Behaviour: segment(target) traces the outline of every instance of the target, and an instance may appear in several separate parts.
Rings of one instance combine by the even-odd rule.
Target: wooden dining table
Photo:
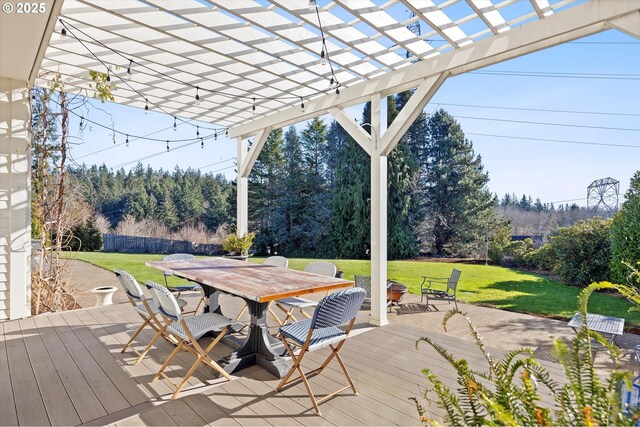
[[[286,352],[281,342],[269,333],[267,322],[268,307],[271,302],[282,298],[301,296],[353,286],[353,281],[314,274],[295,270],[225,258],[206,258],[193,261],[162,261],[146,262],[147,266],[153,267],[199,284],[203,287],[208,303],[205,307],[205,311],[221,313],[219,298],[221,292],[242,298],[246,303],[251,317],[247,337],[242,346],[218,362],[226,372],[231,373],[256,364],[263,367],[280,378],[288,372],[291,365],[289,361],[281,356]]]

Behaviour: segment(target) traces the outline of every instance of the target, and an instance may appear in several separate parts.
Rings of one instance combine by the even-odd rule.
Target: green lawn
[[[388,266],[388,275],[390,279],[396,280],[407,285],[411,293],[418,294],[422,275],[445,277],[449,275],[453,267],[462,271],[458,289],[458,296],[461,300],[517,312],[547,315],[555,317],[570,318],[576,310],[577,298],[581,288],[564,285],[541,276],[501,267],[462,264],[409,261],[389,261]],[[122,269],[131,273],[142,283],[151,280],[163,283],[162,272],[144,265],[146,261],[160,260],[163,255],[138,254],[94,253],[83,252],[72,255],[76,258],[109,270]],[[590,299],[589,312],[620,317],[625,317],[628,323],[640,325],[640,310],[630,309],[633,305],[625,299],[612,295],[596,294]],[[354,274],[369,275],[369,261],[359,260],[332,260],[344,273],[346,278],[353,278]],[[290,259],[289,268],[301,270],[310,259]],[[184,283],[178,278],[169,278],[170,285]],[[251,257],[250,262],[262,263],[265,258]]]

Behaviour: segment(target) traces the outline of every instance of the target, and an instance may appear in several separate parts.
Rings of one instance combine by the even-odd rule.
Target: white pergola
[[[373,286],[371,324],[386,325],[387,233],[387,157],[420,112],[448,77],[453,76],[613,28],[640,39],[640,0],[317,0],[318,11],[305,0],[46,0],[43,13],[28,14],[0,13],[0,198],[2,221],[0,228],[0,319],[25,317],[29,314],[30,197],[28,136],[29,104],[28,87],[46,84],[56,74],[62,74],[68,91],[81,92],[89,87],[88,70],[109,72],[116,85],[115,102],[144,109],[145,105],[184,119],[196,119],[229,128],[228,136],[238,139],[237,228],[242,234],[248,227],[248,177],[271,130],[330,113],[371,157],[371,273]],[[380,102],[382,97],[414,88],[411,99],[387,129],[382,126]],[[371,135],[363,130],[344,109],[365,102],[372,102]],[[321,64],[322,37],[320,23],[341,96],[330,85],[331,67]],[[406,28],[419,21],[423,33],[418,35]],[[196,87],[202,102],[195,105]],[[132,76],[125,79],[130,64]],[[68,36],[60,36],[64,25]],[[255,138],[249,150],[248,138]]]

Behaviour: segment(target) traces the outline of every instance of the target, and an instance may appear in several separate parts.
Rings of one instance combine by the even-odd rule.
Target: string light
[[[309,0],[308,6],[309,10],[313,11],[315,9],[316,5],[316,1],[314,0]]]
[[[108,71],[106,79],[107,82],[110,82],[111,81],[110,72],[110,67],[106,70]]]
[[[340,91],[338,87],[336,89],[336,99],[339,99],[340,95]]]
[[[61,32],[60,33],[61,37],[64,39],[66,38],[67,34],[67,32],[65,28],[62,28]]]
[[[148,105],[148,101],[145,97],[145,115],[148,114],[149,109]]]
[[[327,63],[325,52],[324,48],[323,48],[320,55],[321,63],[322,66],[325,66]]]
[[[304,113],[305,109],[305,105],[302,97],[300,97],[301,105],[301,109]]]
[[[126,138],[126,143],[125,141],[126,147],[129,147],[129,135],[127,135]]]
[[[170,150],[169,146],[169,142],[167,139],[166,144],[166,151],[169,152]]]
[[[175,131],[177,131],[177,118],[178,117],[174,116],[174,120],[173,129]]]
[[[214,141],[217,141],[217,133],[218,132],[214,133]]]
[[[199,88],[198,85],[196,88],[195,103],[197,105],[201,104],[200,103]]]
[[[205,148],[204,147],[204,140],[201,138],[200,137],[201,143],[201,149]]]
[[[225,134],[226,137],[228,137],[228,129],[226,129]]]
[[[199,126],[197,126],[196,129],[196,135],[198,138],[200,134],[199,131]]]
[[[126,77],[129,79],[133,78],[132,77],[131,68],[133,61],[131,58],[129,61],[129,65],[127,69],[127,72]]]
[[[252,113],[255,114],[256,114],[256,99],[254,96],[253,98]]]

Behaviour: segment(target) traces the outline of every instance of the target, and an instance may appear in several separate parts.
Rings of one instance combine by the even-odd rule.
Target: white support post
[[[248,156],[248,140],[239,136],[237,144],[237,162],[238,166],[237,187],[237,233],[242,236],[248,232],[248,175],[243,175],[242,167],[245,163]]]
[[[372,137],[359,125],[340,108],[331,108],[329,111],[332,116],[341,126],[365,151],[368,155],[372,156]]]
[[[387,299],[386,291],[387,277],[387,157],[383,152],[380,139],[381,133],[381,118],[380,103],[381,97],[378,92],[371,97],[371,136],[373,143],[371,154],[371,281],[371,314],[370,323],[377,326],[383,326],[388,324],[386,303]]]
[[[30,117],[29,94],[25,83],[0,76],[0,320],[22,318],[30,316],[31,272],[30,266],[31,258],[31,230],[30,211],[31,207],[30,156],[30,136],[28,130]]]

